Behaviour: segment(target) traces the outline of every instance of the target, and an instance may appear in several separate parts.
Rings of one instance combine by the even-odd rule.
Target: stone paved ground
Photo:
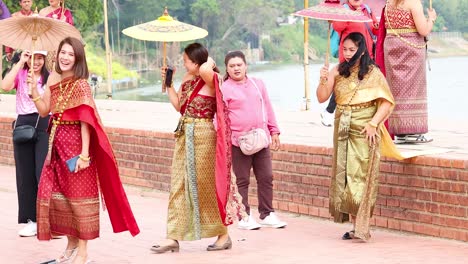
[[[331,221],[278,212],[279,216],[288,223],[287,228],[277,230],[264,228],[257,231],[248,231],[238,230],[235,226],[228,228],[234,244],[232,249],[220,252],[207,252],[205,247],[215,239],[205,239],[193,242],[181,242],[181,249],[180,253],[152,254],[149,249],[155,242],[164,238],[168,194],[135,188],[127,188],[129,199],[142,233],[133,238],[127,233],[113,234],[106,211],[101,213],[101,238],[89,242],[89,255],[94,263],[123,263],[141,264],[152,263],[166,264],[189,263],[197,264],[260,263],[285,264],[308,263],[334,263],[361,264],[365,263],[412,264],[441,264],[465,264],[468,258],[468,243],[440,239],[378,229],[373,229],[373,239],[368,243],[356,243],[340,240],[341,235],[351,228],[348,224],[336,224]],[[17,206],[14,167],[0,165],[0,226],[0,263],[20,264],[27,263],[39,263],[58,256],[66,244],[66,239],[59,239],[48,242],[39,242],[35,237],[21,238],[16,235],[21,226],[17,224]]]

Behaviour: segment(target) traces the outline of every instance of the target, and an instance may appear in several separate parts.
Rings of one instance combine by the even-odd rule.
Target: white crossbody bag
[[[238,137],[238,143],[241,150],[245,155],[252,155],[269,146],[269,139],[265,131],[267,129],[266,120],[266,116],[263,96],[262,95],[258,87],[252,79],[248,79],[253,83],[259,94],[261,101],[262,108],[262,112],[263,128],[255,128],[249,131],[244,133],[242,136]]]

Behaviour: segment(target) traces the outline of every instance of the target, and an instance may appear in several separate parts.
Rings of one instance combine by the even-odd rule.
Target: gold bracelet
[[[80,159],[86,162],[90,161],[90,157],[86,157],[80,154],[79,157]]]
[[[326,78],[320,78],[320,84],[322,85],[326,85],[328,83],[328,79]]]
[[[368,123],[371,127],[376,128],[379,126],[373,123],[371,122],[373,121],[369,121]]]
[[[39,96],[37,97],[32,99],[33,102],[36,102],[42,99],[41,96]]]

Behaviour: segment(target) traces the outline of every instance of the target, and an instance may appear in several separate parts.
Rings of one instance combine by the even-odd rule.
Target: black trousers
[[[16,179],[18,199],[18,223],[27,223],[28,218],[36,223],[36,203],[39,180],[44,162],[48,149],[48,140],[49,136],[47,132],[49,117],[40,118],[36,129],[38,135],[37,141],[18,144],[13,143],[14,149],[14,157],[16,165]],[[18,115],[16,126],[27,125],[35,126],[37,121],[38,116],[37,112],[32,114],[22,115]]]
[[[334,113],[334,112],[336,108],[336,104],[335,95],[333,92],[332,94],[329,101],[328,105],[326,109],[326,111],[330,113]]]

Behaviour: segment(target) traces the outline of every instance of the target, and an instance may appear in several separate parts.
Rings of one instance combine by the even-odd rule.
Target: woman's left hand
[[[80,158],[77,161],[76,167],[75,169],[75,173],[81,170],[88,168],[90,165],[90,161],[85,161]]]
[[[280,141],[279,136],[278,134],[274,134],[271,136],[272,142],[270,147],[274,150],[276,151],[278,150],[280,146]]]
[[[377,133],[377,128],[372,126],[368,123],[367,123],[361,132],[361,134],[365,134],[366,138],[366,139],[369,143],[369,145],[371,145],[376,144],[377,140],[376,141]]]

